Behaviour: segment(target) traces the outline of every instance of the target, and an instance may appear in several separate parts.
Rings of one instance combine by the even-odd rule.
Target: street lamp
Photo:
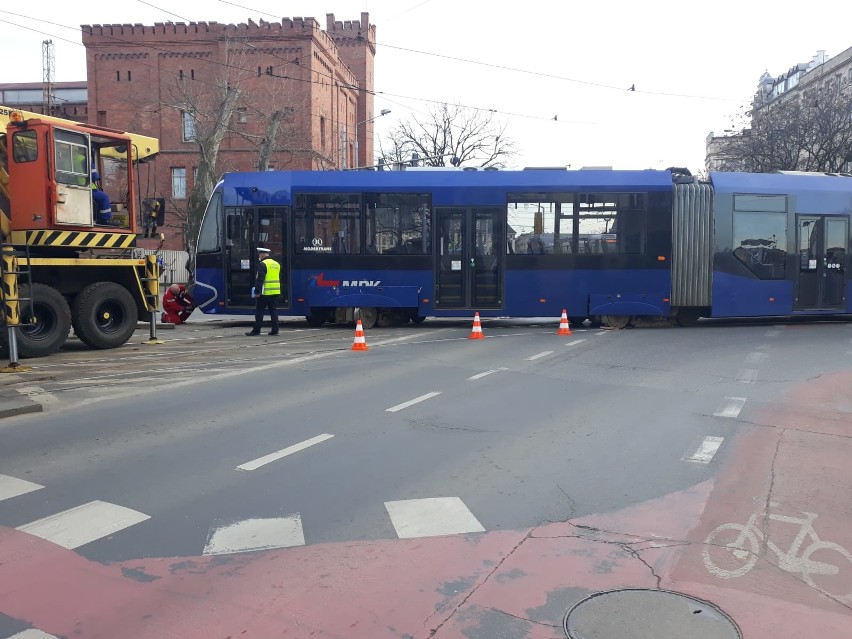
[[[384,116],[391,113],[391,109],[382,109],[379,114],[373,117],[368,119],[361,122],[356,123],[355,128],[355,169],[359,168],[360,164],[359,153],[359,146],[358,129],[360,125],[366,124],[375,120],[380,117]]]

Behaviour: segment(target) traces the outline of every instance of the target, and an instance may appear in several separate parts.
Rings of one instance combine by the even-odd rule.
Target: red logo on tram
[[[340,285],[342,283],[338,280],[324,280],[324,273],[321,273],[311,279],[314,279],[317,286],[322,287],[335,287]]]

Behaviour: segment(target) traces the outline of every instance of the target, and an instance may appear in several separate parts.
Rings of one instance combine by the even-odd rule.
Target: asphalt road
[[[615,516],[746,472],[763,446],[751,437],[766,433],[767,438],[778,433],[778,425],[766,421],[782,407],[802,410],[786,427],[813,432],[836,447],[847,443],[851,403],[847,398],[819,419],[807,410],[809,384],[849,374],[852,325],[843,322],[703,324],[691,329],[651,328],[622,330],[573,329],[573,336],[556,336],[556,322],[494,320],[482,323],[486,340],[469,340],[470,322],[443,321],[367,332],[368,353],[351,351],[352,328],[312,329],[292,321],[277,337],[244,337],[245,326],[227,322],[190,323],[161,333],[166,345],[145,346],[143,332],[121,350],[93,353],[73,346],[46,360],[27,361],[33,371],[8,378],[3,392],[30,396],[45,412],[0,421],[0,526],[45,539],[96,565],[123,565],[153,559],[235,556],[241,552],[510,533],[589,518]],[[776,467],[739,495],[735,489],[702,502],[704,517],[736,496],[743,525],[755,503],[769,503]],[[835,493],[819,495],[832,541],[852,549],[850,507]],[[26,615],[0,597],[0,637],[42,627],[35,613]],[[693,511],[657,513],[698,528]],[[840,472],[830,469],[797,479],[796,485]],[[815,427],[815,418],[838,426],[836,433]],[[843,615],[852,601],[833,601]],[[578,579],[577,592],[596,589]],[[546,615],[555,616],[568,607],[556,606]],[[814,442],[803,443],[812,459]],[[709,567],[701,581],[715,579]],[[839,490],[847,477],[834,478]]]

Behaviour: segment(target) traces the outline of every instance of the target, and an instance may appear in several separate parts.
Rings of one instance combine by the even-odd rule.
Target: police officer
[[[264,313],[267,308],[271,318],[271,329],[268,335],[277,335],[279,331],[279,325],[276,301],[281,292],[280,277],[281,265],[272,259],[268,248],[257,248],[259,261],[254,291],[254,296],[256,303],[255,321],[252,330],[246,333],[247,336],[256,336],[260,334]]]

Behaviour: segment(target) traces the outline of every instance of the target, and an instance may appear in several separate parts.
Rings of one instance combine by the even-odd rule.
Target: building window
[[[320,116],[320,134],[321,150],[324,151],[326,150],[326,120],[324,116]]]
[[[116,81],[120,81],[120,71],[116,71]]]
[[[243,107],[237,109],[237,118],[236,118],[238,123],[247,123],[247,109]]]
[[[131,81],[131,72],[129,69],[127,72],[127,80],[130,81]]]
[[[182,167],[171,167],[172,193],[172,199],[186,199],[186,169]]]
[[[98,126],[107,127],[107,111],[97,111],[97,122]],[[75,112],[76,114],[76,109]]]
[[[194,69],[190,70],[190,77],[193,81],[195,78]]]
[[[194,114],[188,111],[181,111],[182,125],[182,140],[185,142],[194,141],[196,138],[196,124]]]

